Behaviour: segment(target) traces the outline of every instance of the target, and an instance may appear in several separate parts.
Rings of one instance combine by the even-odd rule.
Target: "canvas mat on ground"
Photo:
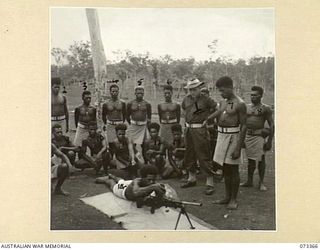
[[[156,209],[154,214],[151,214],[150,207],[137,208],[136,203],[118,198],[119,197],[114,196],[112,192],[109,192],[98,195],[79,199],[86,204],[92,206],[112,218],[117,223],[121,222],[123,228],[130,230],[174,230],[180,209],[167,208],[163,207]],[[211,230],[216,228],[188,213],[195,230]],[[190,225],[185,215],[182,214],[179,223],[177,230],[190,230]]]

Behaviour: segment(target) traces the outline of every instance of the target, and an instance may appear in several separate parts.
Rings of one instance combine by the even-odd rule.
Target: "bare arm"
[[[168,159],[170,164],[174,169],[176,172],[180,174],[181,172],[179,168],[177,166],[174,160],[173,159],[173,153],[171,149],[168,149]]]
[[[69,158],[63,153],[52,143],[51,142],[51,146],[54,154],[58,157],[65,163],[67,164],[68,168],[72,168],[72,164],[70,162]]]
[[[141,179],[136,179],[134,180],[133,181],[133,193],[136,198],[143,197],[145,197],[152,193],[154,191],[158,194],[160,195],[165,193],[165,190],[159,183],[150,185],[145,187],[140,187],[139,184],[139,180]]]
[[[272,112],[270,108],[268,106],[266,114],[266,119],[270,128],[270,135],[268,137],[266,145],[264,146],[265,150],[270,150],[272,146],[272,142],[274,135],[274,121],[272,116]]]
[[[180,123],[181,113],[181,108],[180,104],[177,104],[177,122]]]
[[[93,108],[94,112],[94,121],[98,120],[97,119],[97,109],[95,108]]]
[[[122,110],[123,118],[123,122],[125,122],[127,116],[126,113],[127,112],[126,109],[126,103],[124,102],[122,102]]]
[[[235,159],[239,158],[240,157],[241,147],[243,144],[245,139],[247,127],[246,126],[247,114],[246,107],[245,103],[239,103],[238,110],[239,114],[240,130],[240,136],[237,142],[237,144],[235,150],[232,154],[232,158]]]
[[[131,124],[131,105],[132,107],[131,103],[128,103],[127,106],[126,118],[129,124]]]
[[[150,123],[151,121],[152,112],[152,108],[150,103],[147,103],[147,122]]]
[[[75,122],[75,126],[77,129],[79,118],[79,109],[78,106],[75,110],[75,114],[74,118]]]
[[[97,158],[101,158],[102,157],[102,153],[106,151],[107,149],[107,145],[106,140],[107,139],[103,138],[102,143],[102,149],[98,152],[97,157]]]
[[[159,123],[161,123],[161,119],[160,112],[161,114],[160,104],[158,104],[157,107],[158,111]]]
[[[64,111],[66,118],[66,134],[69,130],[69,113],[67,105],[67,100],[65,96],[64,97]]]
[[[105,126],[106,124],[106,119],[107,111],[107,107],[105,103],[104,103],[102,107],[102,119]]]

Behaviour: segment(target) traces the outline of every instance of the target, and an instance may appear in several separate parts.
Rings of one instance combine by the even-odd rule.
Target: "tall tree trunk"
[[[101,114],[101,109],[102,95],[104,90],[103,87],[103,78],[106,78],[107,74],[106,58],[105,55],[100,32],[100,28],[97,11],[96,9],[91,9],[87,8],[86,11],[91,41],[91,47],[93,63],[94,68],[95,88],[95,97],[96,105],[98,110],[98,114]],[[97,117],[100,118],[102,117]]]

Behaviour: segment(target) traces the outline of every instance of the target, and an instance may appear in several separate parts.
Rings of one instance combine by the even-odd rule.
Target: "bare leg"
[[[248,178],[246,182],[241,184],[241,187],[252,187],[253,185],[253,177],[255,169],[255,165],[256,165],[255,161],[251,159],[249,159],[248,162]]]
[[[237,200],[237,196],[239,188],[240,181],[239,170],[239,166],[237,165],[229,165],[229,167],[231,170],[231,198],[228,204],[227,208],[231,210],[237,209],[238,205]]]
[[[265,191],[267,190],[266,185],[265,187],[263,180],[264,182],[265,170],[266,166],[265,159],[265,155],[263,155],[261,161],[259,163],[258,168],[260,181],[259,183],[259,187],[260,191]]]
[[[65,180],[68,176],[68,166],[65,164],[63,164],[58,167],[58,179],[57,183],[55,187],[54,194],[59,195],[69,195],[69,193],[64,191],[61,187]]]
[[[225,186],[225,192],[226,194],[224,199],[218,200],[213,201],[213,204],[228,204],[231,198],[232,180],[232,176],[231,168],[232,166],[225,164],[224,163],[223,170],[224,176],[225,182],[224,180]]]

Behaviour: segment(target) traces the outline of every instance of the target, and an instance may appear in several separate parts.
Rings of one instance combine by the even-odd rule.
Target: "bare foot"
[[[71,195],[69,193],[65,191],[60,188],[61,189],[56,189],[54,192],[55,195],[62,195],[66,196]]]
[[[109,178],[108,174],[107,176],[99,177],[95,179],[95,183],[102,184],[106,183],[106,180],[110,179]]]
[[[243,187],[253,187],[253,184],[250,182],[244,182],[246,183],[241,183],[240,186]]]
[[[230,198],[224,198],[226,199],[212,201],[213,204],[218,204],[223,205],[224,204],[228,204],[230,200]]]
[[[260,189],[259,187],[260,191],[267,191],[267,187],[262,183],[260,183]]]
[[[236,210],[238,208],[238,204],[235,200],[231,200],[233,201],[230,201],[227,207],[228,210]]]

